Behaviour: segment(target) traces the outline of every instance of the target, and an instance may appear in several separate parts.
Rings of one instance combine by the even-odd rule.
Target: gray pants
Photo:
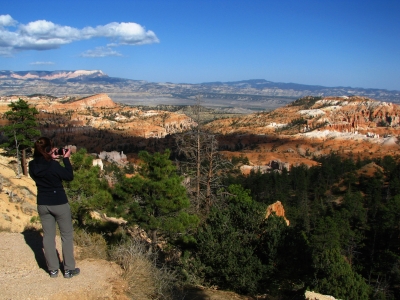
[[[73,250],[73,230],[70,206],[67,202],[66,204],[60,205],[38,205],[38,211],[41,221],[44,235],[43,236],[43,242],[44,252],[47,264],[49,270],[55,270],[59,269],[60,262],[57,254],[55,238],[56,236],[56,222],[58,225],[61,233],[62,249],[63,261],[64,269],[69,270],[75,270],[75,262]]]

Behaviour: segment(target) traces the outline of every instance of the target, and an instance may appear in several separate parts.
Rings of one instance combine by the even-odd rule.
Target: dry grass
[[[97,233],[89,233],[83,230],[76,230],[74,234],[74,241],[77,247],[76,253],[77,259],[83,260],[87,258],[106,259],[108,258],[108,249],[106,241],[102,235]]]
[[[172,294],[176,281],[176,277],[174,273],[164,266],[160,268],[156,263],[156,254],[148,250],[143,243],[137,240],[131,239],[123,244],[114,247],[111,251],[111,259],[119,264],[122,268],[124,272],[123,278],[128,281],[129,285],[128,291],[133,299],[141,300],[146,299],[174,299]]]

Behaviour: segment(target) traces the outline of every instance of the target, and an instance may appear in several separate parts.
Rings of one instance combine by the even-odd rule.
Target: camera
[[[63,155],[69,150],[64,148],[60,148],[56,150],[55,153],[57,155]]]

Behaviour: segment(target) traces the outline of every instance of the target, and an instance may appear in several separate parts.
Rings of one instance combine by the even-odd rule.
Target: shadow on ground
[[[24,237],[26,244],[31,248],[34,253],[36,261],[39,267],[47,272],[47,266],[46,261],[43,250],[43,240],[42,235],[40,231],[34,230],[26,230],[21,233]]]

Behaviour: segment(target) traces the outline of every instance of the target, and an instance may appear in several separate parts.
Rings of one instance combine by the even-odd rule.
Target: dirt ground
[[[0,299],[110,299],[122,300],[129,299],[123,294],[127,284],[121,278],[121,269],[116,264],[101,260],[85,260],[77,262],[77,266],[82,270],[79,276],[68,279],[63,278],[61,274],[56,278],[50,278],[47,273],[47,269],[42,249],[42,243],[40,234],[36,231],[32,232],[18,233],[0,232]],[[58,239],[58,245],[62,242]]]

